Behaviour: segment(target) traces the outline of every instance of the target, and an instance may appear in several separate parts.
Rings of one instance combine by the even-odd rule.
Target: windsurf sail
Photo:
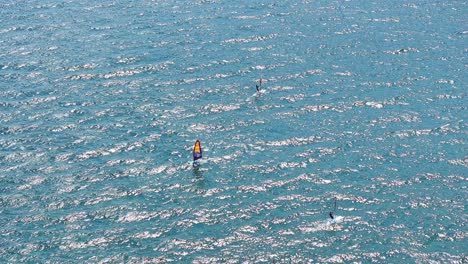
[[[193,161],[195,161],[202,158],[202,150],[201,145],[199,140],[198,139],[195,143],[193,151]]]

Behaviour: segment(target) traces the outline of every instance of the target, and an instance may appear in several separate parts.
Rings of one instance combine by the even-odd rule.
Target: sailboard
[[[197,166],[200,165],[200,160],[202,157],[202,149],[201,144],[199,140],[196,140],[193,150],[193,166]]]
[[[344,217],[342,216],[336,216],[332,219],[328,219],[326,222],[326,225],[331,226],[329,225],[334,225],[342,223],[344,221]]]
[[[263,90],[260,90],[256,92],[251,96],[253,97],[260,97],[261,95],[266,93],[267,91],[265,89],[261,89]]]

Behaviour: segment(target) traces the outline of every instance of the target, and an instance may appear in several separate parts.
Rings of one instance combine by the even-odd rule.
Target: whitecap
[[[145,232],[141,232],[134,235],[134,237],[140,239],[157,238],[163,235],[164,233],[160,231],[155,233],[151,233],[147,231],[143,231]]]
[[[150,169],[148,172],[151,176],[152,175],[159,174],[163,172],[167,169],[167,166],[163,165],[160,166],[155,168]]]
[[[240,228],[239,229],[240,232],[249,233],[254,233],[258,231],[259,229],[260,228],[256,227],[248,225],[249,226],[244,226]]]
[[[118,222],[136,222],[146,220],[150,220],[155,217],[160,213],[156,212],[151,213],[144,211],[136,211],[134,212],[130,212],[125,215],[118,218],[117,221]]]
[[[383,108],[383,104],[378,102],[366,102],[365,104],[366,106],[370,106],[374,108],[379,108],[377,109]]]

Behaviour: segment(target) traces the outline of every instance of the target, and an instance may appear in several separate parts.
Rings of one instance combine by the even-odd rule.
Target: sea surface
[[[467,120],[468,2],[464,0],[307,0],[298,1],[229,0],[3,0],[0,4],[0,263],[467,263],[468,241],[467,219],[468,181]],[[198,138],[202,144],[205,163],[196,169],[191,166],[193,144]],[[326,224],[330,210],[345,218],[343,224]],[[264,93],[255,97],[255,86],[261,78]]]

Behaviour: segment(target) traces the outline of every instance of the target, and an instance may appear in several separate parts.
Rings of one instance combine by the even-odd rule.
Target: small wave
[[[257,20],[261,18],[258,16],[252,16],[242,15],[244,16],[239,16],[233,17],[240,20]]]
[[[29,183],[17,187],[18,190],[23,190],[30,189],[35,186],[38,185],[42,184],[47,179],[44,177],[38,176],[35,176],[31,177],[26,180]]]
[[[255,226],[251,226],[247,225],[249,226],[244,226],[238,229],[239,232],[247,233],[251,233],[252,234],[258,231],[259,229],[259,228]]]
[[[248,185],[243,185],[245,186],[241,186],[238,188],[238,192],[247,193],[256,193],[263,192],[267,191],[267,187],[266,186]]]
[[[240,109],[240,105],[238,104],[222,105],[224,104],[209,104],[207,105],[202,107],[201,109],[206,110],[212,113],[217,113],[231,111],[235,110]]]
[[[134,212],[130,212],[123,216],[119,217],[117,221],[120,222],[136,222],[146,220],[150,220],[154,218],[159,216],[161,214],[158,212],[152,212],[152,213],[144,211],[138,211]]]
[[[365,105],[367,106],[371,106],[372,108],[376,108],[378,109],[383,108],[383,104],[378,102],[366,102]]]
[[[326,221],[317,221],[315,222],[314,222],[310,225],[305,226],[301,226],[300,225],[299,230],[304,233],[312,233],[326,231],[338,231],[343,229],[342,225],[331,225],[326,223]],[[321,246],[329,246],[328,244],[324,243],[319,243],[316,245]]]
[[[88,69],[93,69],[99,67],[99,64],[93,63],[85,63],[87,64],[73,66],[67,69],[67,71],[74,72],[74,71],[78,71]]]
[[[468,158],[464,158],[466,159],[458,159],[448,160],[448,163],[453,165],[457,165],[465,167],[468,167]]]
[[[113,238],[105,237],[98,237],[85,242],[68,242],[70,243],[60,245],[59,247],[61,250],[65,250],[69,251],[70,250],[81,249],[85,249],[91,247],[104,246],[111,242]]]
[[[332,107],[329,105],[306,105],[300,110],[307,112],[316,112],[329,109]]]
[[[247,38],[238,38],[230,39],[222,41],[222,44],[233,43],[246,43],[262,41],[273,39],[277,37],[277,34],[269,34],[271,35],[259,36],[254,36]]]
[[[339,76],[352,76],[352,73],[348,71],[344,71],[346,72],[335,72],[334,75]]]
[[[311,137],[305,138],[293,138],[280,141],[270,141],[263,143],[267,146],[297,146],[310,144],[316,142],[321,137],[312,136]]]
[[[269,50],[273,49],[273,46],[271,45],[267,45],[269,46],[252,47],[246,48],[241,48],[241,50],[246,50],[251,52],[255,52],[265,50]],[[268,68],[268,67],[264,65],[261,65],[257,66],[252,67],[257,70],[264,70]]]
[[[102,149],[99,149],[87,151],[81,154],[77,155],[77,158],[80,160],[86,160],[92,158],[94,158],[100,156],[106,156],[111,154],[112,153],[106,150],[101,148]]]
[[[277,166],[281,169],[290,168],[305,168],[307,167],[307,163],[305,162],[282,162]]]
[[[377,22],[392,22],[396,23],[400,22],[400,20],[397,16],[396,18],[391,17],[388,17],[384,18],[376,18],[372,19],[372,21]]]
[[[71,80],[80,80],[85,79],[83,80],[98,79],[108,79],[118,77],[127,77],[143,73],[152,73],[160,71],[168,68],[175,63],[171,61],[167,61],[162,63],[154,65],[150,65],[142,66],[126,70],[120,70],[112,72],[102,74],[92,73],[86,73],[70,76],[64,79]]]
[[[280,100],[285,100],[291,103],[304,100],[307,97],[303,94],[297,94],[293,95],[280,97]]]
[[[396,55],[400,54],[411,53],[419,53],[420,51],[416,48],[400,48],[402,49],[391,51],[385,51],[385,53],[392,54],[396,54]]]
[[[77,125],[75,124],[68,124],[66,125],[65,125],[55,128],[50,129],[51,132],[62,132],[66,130],[72,129],[76,129]]]
[[[141,232],[134,235],[135,238],[140,239],[157,238],[161,237],[164,233],[165,232],[161,232],[151,233],[147,231],[143,231],[145,232]]]
[[[165,171],[168,167],[168,166],[163,165],[155,168],[150,169],[148,172],[150,175],[154,175],[159,174]]]

